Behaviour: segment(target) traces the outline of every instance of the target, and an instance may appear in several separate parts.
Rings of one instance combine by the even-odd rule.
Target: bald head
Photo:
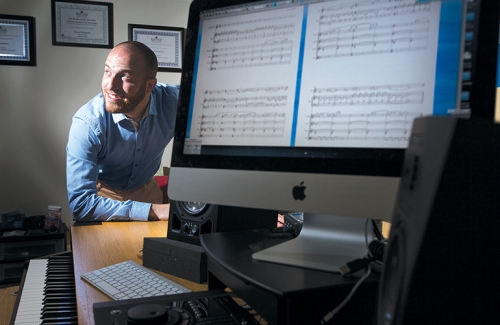
[[[137,41],[128,41],[117,44],[114,49],[120,48],[131,55],[137,55],[143,58],[145,66],[146,71],[145,72],[146,78],[149,79],[155,78],[158,70],[158,63],[157,58],[155,54],[149,47],[142,43]]]

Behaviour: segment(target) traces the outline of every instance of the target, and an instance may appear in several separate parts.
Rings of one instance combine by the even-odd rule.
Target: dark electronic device
[[[249,230],[256,229],[265,229],[277,227],[278,211],[234,207],[185,201],[177,201],[171,200],[170,205],[169,221],[167,238],[184,242],[196,245],[200,245],[200,235],[216,232]]]
[[[124,301],[119,301],[95,303],[93,307],[95,323],[97,325],[123,325],[134,324],[138,325],[142,324],[147,325],[151,324],[172,325],[213,325],[217,324],[238,325],[255,325],[259,324],[254,317],[246,310],[234,301],[229,294],[222,291],[206,291],[204,292],[196,292],[151,298],[132,299]]]
[[[477,77],[472,81],[464,81],[465,94],[476,94],[473,107],[480,109],[471,121],[428,118],[416,120],[405,156],[404,168],[391,228],[379,290],[377,324],[390,325],[436,323],[495,324],[500,322],[497,306],[499,288],[493,280],[496,276],[493,265],[497,255],[498,239],[498,212],[500,208],[498,197],[500,191],[499,152],[500,125],[491,123],[494,119],[499,122],[500,56],[500,1],[468,1],[467,10],[469,37],[467,43],[473,48],[464,64]]]
[[[302,228],[303,220],[303,213],[301,212],[294,212],[292,213],[285,213],[284,216],[284,225],[282,225],[286,228],[290,228],[292,229],[295,236],[299,235],[300,232]]]
[[[429,115],[443,116],[476,117],[492,114],[495,92],[496,70],[484,66],[488,56],[495,56],[497,50],[483,45],[485,34],[479,26],[481,0],[416,1],[412,0],[363,2],[351,0],[299,1],[195,0],[190,7],[179,102],[168,189],[170,199],[241,207],[304,212],[304,222],[299,236],[283,244],[255,253],[253,259],[337,272],[340,265],[366,254],[365,219],[390,221],[400,180],[402,163],[414,118]]]
[[[199,245],[187,243],[183,241],[161,237],[159,238],[144,238],[143,253],[143,266],[189,280],[198,283],[203,283],[207,282],[207,257],[203,248]]]
[[[497,233],[498,225],[500,182],[500,126],[489,120],[469,120],[429,117],[415,120],[409,147],[406,152],[403,174],[388,243],[385,253],[384,267],[379,286],[378,325],[427,324],[498,324],[500,320],[497,303],[500,289],[496,281],[496,269],[494,265],[498,255],[499,238]]]
[[[276,228],[278,216],[278,211],[214,205],[194,202],[170,200],[170,208],[167,238],[145,238],[143,249],[143,265],[147,267],[187,279],[197,283],[203,283],[207,281],[207,260],[205,252],[200,246],[200,235],[218,232],[237,231]]]

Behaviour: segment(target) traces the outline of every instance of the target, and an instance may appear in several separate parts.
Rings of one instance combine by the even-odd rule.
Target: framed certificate
[[[34,17],[7,15],[0,14],[0,65],[13,65],[36,66],[36,53],[35,30],[35,21]]]
[[[56,0],[51,0],[52,14],[52,44],[62,46],[96,47],[97,48],[113,48],[113,4],[109,3],[89,1],[66,0],[62,1]]]
[[[156,54],[158,61],[158,70],[165,72],[181,72],[182,66],[182,60],[184,44],[184,29],[182,28],[129,24],[129,40],[138,41],[148,46]]]

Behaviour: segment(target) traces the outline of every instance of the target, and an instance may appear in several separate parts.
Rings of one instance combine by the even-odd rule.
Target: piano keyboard
[[[72,252],[65,252],[63,253],[51,255],[43,258],[33,259],[29,261],[28,267],[23,276],[10,325],[44,324],[44,325],[67,324],[78,324],[77,314],[75,282],[74,277]]]

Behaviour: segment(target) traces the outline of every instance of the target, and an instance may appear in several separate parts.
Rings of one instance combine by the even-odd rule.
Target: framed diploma
[[[181,72],[182,66],[182,60],[184,44],[184,29],[182,28],[129,24],[129,40],[138,41],[148,46],[156,54],[158,61],[158,71],[169,72]]]
[[[35,30],[35,21],[34,17],[7,15],[0,14],[0,65],[13,65],[36,66],[36,53]]]
[[[103,48],[113,48],[113,4],[109,3],[89,1],[65,0],[66,1],[51,0],[52,16],[52,44],[62,46],[73,46]]]

